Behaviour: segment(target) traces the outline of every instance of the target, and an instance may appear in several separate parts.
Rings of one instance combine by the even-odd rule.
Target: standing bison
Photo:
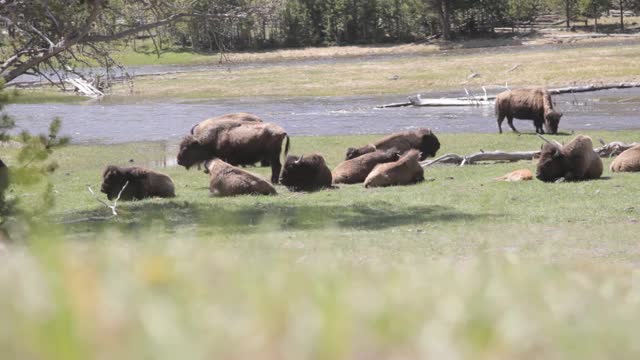
[[[365,154],[373,152],[377,150],[386,150],[395,149],[402,154],[411,149],[419,150],[422,154],[420,160],[424,160],[428,156],[435,156],[440,147],[440,142],[434,133],[429,129],[425,128],[415,130],[396,133],[392,134],[372,144],[366,145],[360,148],[348,148],[346,155],[346,160],[354,159]]]
[[[210,192],[215,195],[224,196],[246,195],[251,194],[275,195],[276,191],[274,187],[262,178],[249,172],[233,166],[217,158],[212,160],[207,161],[205,165],[209,172],[210,180]]]
[[[533,120],[536,129],[536,133],[544,134],[543,125],[547,132],[553,134],[557,133],[559,122],[563,114],[553,109],[553,104],[549,92],[542,88],[534,88],[532,89],[522,89],[508,90],[499,94],[496,98],[495,105],[495,110],[497,117],[497,121],[500,133],[502,133],[502,123],[506,117],[510,127],[514,132],[518,133],[513,124],[513,118],[521,119]]]
[[[330,188],[332,185],[332,175],[330,169],[328,168],[324,159],[321,154],[311,154],[298,157],[293,155],[287,157],[282,173],[281,180],[282,185],[286,186],[290,191],[316,191],[325,188]]]
[[[275,124],[260,122],[248,122],[233,120],[220,120],[198,127],[193,135],[188,135],[182,140],[177,158],[178,164],[188,169],[192,166],[206,161],[215,157],[222,159],[231,165],[251,165],[264,159],[269,161],[272,171],[271,182],[277,183],[281,167],[280,156],[283,141],[286,139],[284,154],[288,154],[289,147],[289,138],[285,130]]]
[[[547,182],[552,182],[563,178],[569,181],[579,180],[596,179],[600,177],[603,171],[603,166],[602,161],[598,155],[593,149],[592,140],[587,136],[579,135],[567,144],[563,146],[559,144],[548,143],[543,146],[537,168],[536,173],[536,177],[540,180]]]
[[[333,182],[336,184],[340,183],[351,184],[364,182],[369,173],[379,164],[397,161],[399,158],[399,153],[393,149],[385,151],[380,150],[363,155],[350,160],[343,161],[332,171]]]
[[[101,186],[101,192],[106,194],[109,200],[117,198],[121,190],[120,200],[140,200],[151,197],[161,197],[166,198],[175,196],[175,190],[174,185],[170,177],[164,174],[156,172],[152,170],[140,167],[120,167],[111,165],[106,168],[103,174],[103,182]]]
[[[380,164],[375,167],[365,180],[364,187],[378,187],[402,185],[407,185],[416,183],[424,180],[424,172],[419,163],[420,153],[416,150],[410,150],[402,157],[398,161]]]
[[[636,145],[624,151],[619,155],[615,158],[610,167],[611,172],[640,172],[640,145]]]

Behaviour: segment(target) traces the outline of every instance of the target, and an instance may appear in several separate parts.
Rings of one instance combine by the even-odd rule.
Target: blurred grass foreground
[[[538,358],[563,359],[638,358],[640,347],[634,330],[640,319],[640,278],[633,267],[581,261],[545,262],[536,257],[528,258],[506,251],[449,258],[432,257],[410,252],[386,253],[353,245],[334,250],[309,247],[310,242],[283,241],[268,231],[259,245],[228,242],[223,234],[206,240],[185,235],[156,237],[153,230],[132,236],[116,232],[101,235],[93,241],[65,241],[48,228],[39,230],[30,246],[5,248],[0,256],[0,347],[3,359],[342,359],[407,359],[411,358],[454,359]]]

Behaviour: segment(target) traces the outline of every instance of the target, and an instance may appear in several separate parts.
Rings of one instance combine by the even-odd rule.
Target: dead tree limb
[[[632,143],[614,142],[611,142],[605,145],[603,141],[600,142],[604,145],[593,150],[601,157],[611,157],[616,156],[628,149],[635,146],[640,145],[640,143],[636,142]]]
[[[429,160],[421,162],[422,168],[438,164],[451,164],[463,166],[467,164],[471,164],[488,161],[497,162],[513,162],[523,160],[531,160],[540,155],[540,151],[530,151],[508,152],[501,151],[485,152],[479,152],[465,156],[461,156],[456,154],[447,154],[433,160]]]

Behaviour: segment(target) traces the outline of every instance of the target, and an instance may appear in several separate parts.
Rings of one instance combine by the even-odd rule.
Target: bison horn
[[[301,155],[298,160],[297,160],[293,163],[297,164],[301,162],[300,161],[303,159],[303,155]]]

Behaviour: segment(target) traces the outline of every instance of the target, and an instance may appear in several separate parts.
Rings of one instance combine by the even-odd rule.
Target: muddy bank
[[[497,131],[493,107],[441,107],[437,108],[413,107],[386,109],[374,109],[376,105],[402,100],[398,96],[364,97],[231,99],[204,101],[147,102],[124,104],[116,104],[105,102],[96,102],[81,104],[16,104],[7,106],[5,110],[16,119],[18,129],[25,129],[43,133],[54,116],[63,118],[63,133],[71,136],[74,143],[102,143],[106,144],[145,141],[177,141],[197,122],[206,118],[226,113],[245,111],[261,116],[267,121],[278,123],[292,135],[321,135],[382,134],[419,127],[429,127],[440,133],[489,133]],[[640,128],[640,89],[625,89],[554,97],[557,108],[565,113],[559,128],[563,131],[576,131],[588,129],[613,130]],[[533,131],[532,122],[516,120],[515,125],[520,131]]]

